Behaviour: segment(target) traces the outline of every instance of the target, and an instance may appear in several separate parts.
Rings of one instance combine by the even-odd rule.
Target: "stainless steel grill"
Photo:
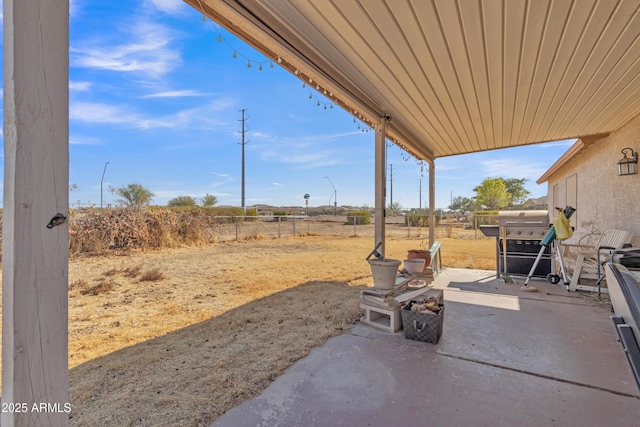
[[[549,219],[547,210],[530,211],[499,211],[497,226],[481,226],[482,233],[487,236],[496,237],[497,276],[501,276],[509,274],[527,276],[531,270],[540,250],[540,243],[549,230]],[[552,270],[552,258],[549,248],[547,248],[534,272],[533,276],[546,277]]]

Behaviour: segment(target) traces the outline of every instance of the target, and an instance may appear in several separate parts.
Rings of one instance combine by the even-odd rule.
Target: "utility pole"
[[[393,208],[393,166],[394,165],[390,164],[390,206],[392,210]]]
[[[419,183],[419,211],[423,210],[422,209],[422,189],[421,191],[422,178],[420,178]]]
[[[245,134],[250,129],[245,129],[245,123],[248,118],[249,117],[245,118],[245,111],[248,109],[244,109],[240,110],[242,114],[242,119],[240,120],[242,124],[242,129],[240,132],[242,136],[242,141],[240,144],[242,147],[242,163],[241,194],[241,205],[244,215],[246,215],[245,192],[245,145],[250,141],[245,141]]]

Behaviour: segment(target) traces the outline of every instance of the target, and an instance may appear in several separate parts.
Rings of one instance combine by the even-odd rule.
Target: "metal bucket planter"
[[[393,289],[395,285],[395,281],[401,261],[393,259],[384,259],[380,260],[376,259],[371,259],[367,261],[370,264],[373,276],[374,286],[379,289]]]

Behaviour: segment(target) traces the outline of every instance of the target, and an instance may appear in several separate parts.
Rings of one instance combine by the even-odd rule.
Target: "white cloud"
[[[130,27],[124,37],[131,41],[127,43],[109,45],[106,41],[96,42],[86,42],[83,46],[70,48],[70,63],[72,67],[87,68],[94,68],[114,71],[129,72],[138,72],[153,77],[159,77],[169,72],[181,64],[181,57],[179,51],[170,49],[169,45],[172,40],[170,29],[160,24],[145,22],[139,22]]]
[[[271,184],[271,187],[269,187],[263,190],[268,192],[278,190],[286,186],[285,185],[285,184],[275,182]]]
[[[233,179],[231,175],[225,173],[221,173],[211,172],[211,174],[219,177],[224,179],[222,181],[216,182],[210,184],[209,187],[219,187],[232,181],[233,181]]]
[[[125,109],[117,106],[99,103],[81,102],[70,102],[69,115],[70,120],[76,120],[91,123],[116,124],[132,124],[140,121],[141,119],[137,114],[126,111]]]
[[[225,99],[220,99],[198,107],[183,110],[163,116],[156,116],[139,120],[135,123],[135,127],[140,129],[161,128],[182,128],[196,125],[201,128],[206,128],[222,126],[227,124],[227,122],[216,118],[215,112],[223,111],[235,103],[233,100]]]
[[[363,134],[360,132],[350,132],[330,134],[321,134],[297,137],[283,137],[255,131],[254,135],[264,139],[264,143],[253,145],[252,149],[260,150],[263,159],[267,160],[296,165],[298,169],[310,169],[349,163],[348,155],[347,151],[335,149],[330,147],[331,143],[338,143],[337,140],[346,137]]]
[[[488,177],[517,178],[526,178],[534,181],[542,175],[546,170],[543,166],[534,163],[531,159],[527,160],[516,158],[500,158],[502,159],[485,160],[480,163],[484,172]]]
[[[102,145],[102,143],[98,138],[79,135],[74,135],[69,137],[69,144],[74,145]]]
[[[161,116],[146,116],[125,106],[86,102],[70,102],[69,119],[88,123],[107,124],[118,124],[127,127],[145,130],[162,128],[167,129],[173,129],[189,127],[210,128],[224,126],[227,122],[216,118],[214,113],[225,109],[235,101],[224,99],[220,99],[199,107],[179,111]]]
[[[181,0],[150,0],[151,3],[159,10],[168,14],[178,14],[184,12],[185,8],[185,3]]]
[[[79,82],[73,81],[69,81],[69,88],[70,90],[81,91],[88,91],[91,85],[91,82],[83,81]]]
[[[174,90],[172,91],[168,91],[157,93],[146,95],[141,98],[147,99],[156,98],[163,98],[186,97],[192,97],[205,96],[200,92],[192,90]]]

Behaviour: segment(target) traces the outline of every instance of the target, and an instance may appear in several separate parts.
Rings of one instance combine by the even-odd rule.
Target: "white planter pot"
[[[371,267],[374,282],[374,286],[379,289],[393,289],[395,285],[395,281],[401,261],[393,259],[383,259],[381,260],[375,259],[368,260]]]
[[[404,265],[405,271],[406,269],[409,274],[415,274],[420,273],[424,271],[425,262],[426,260],[425,259],[417,258],[412,258],[414,259],[410,259],[404,260]]]

